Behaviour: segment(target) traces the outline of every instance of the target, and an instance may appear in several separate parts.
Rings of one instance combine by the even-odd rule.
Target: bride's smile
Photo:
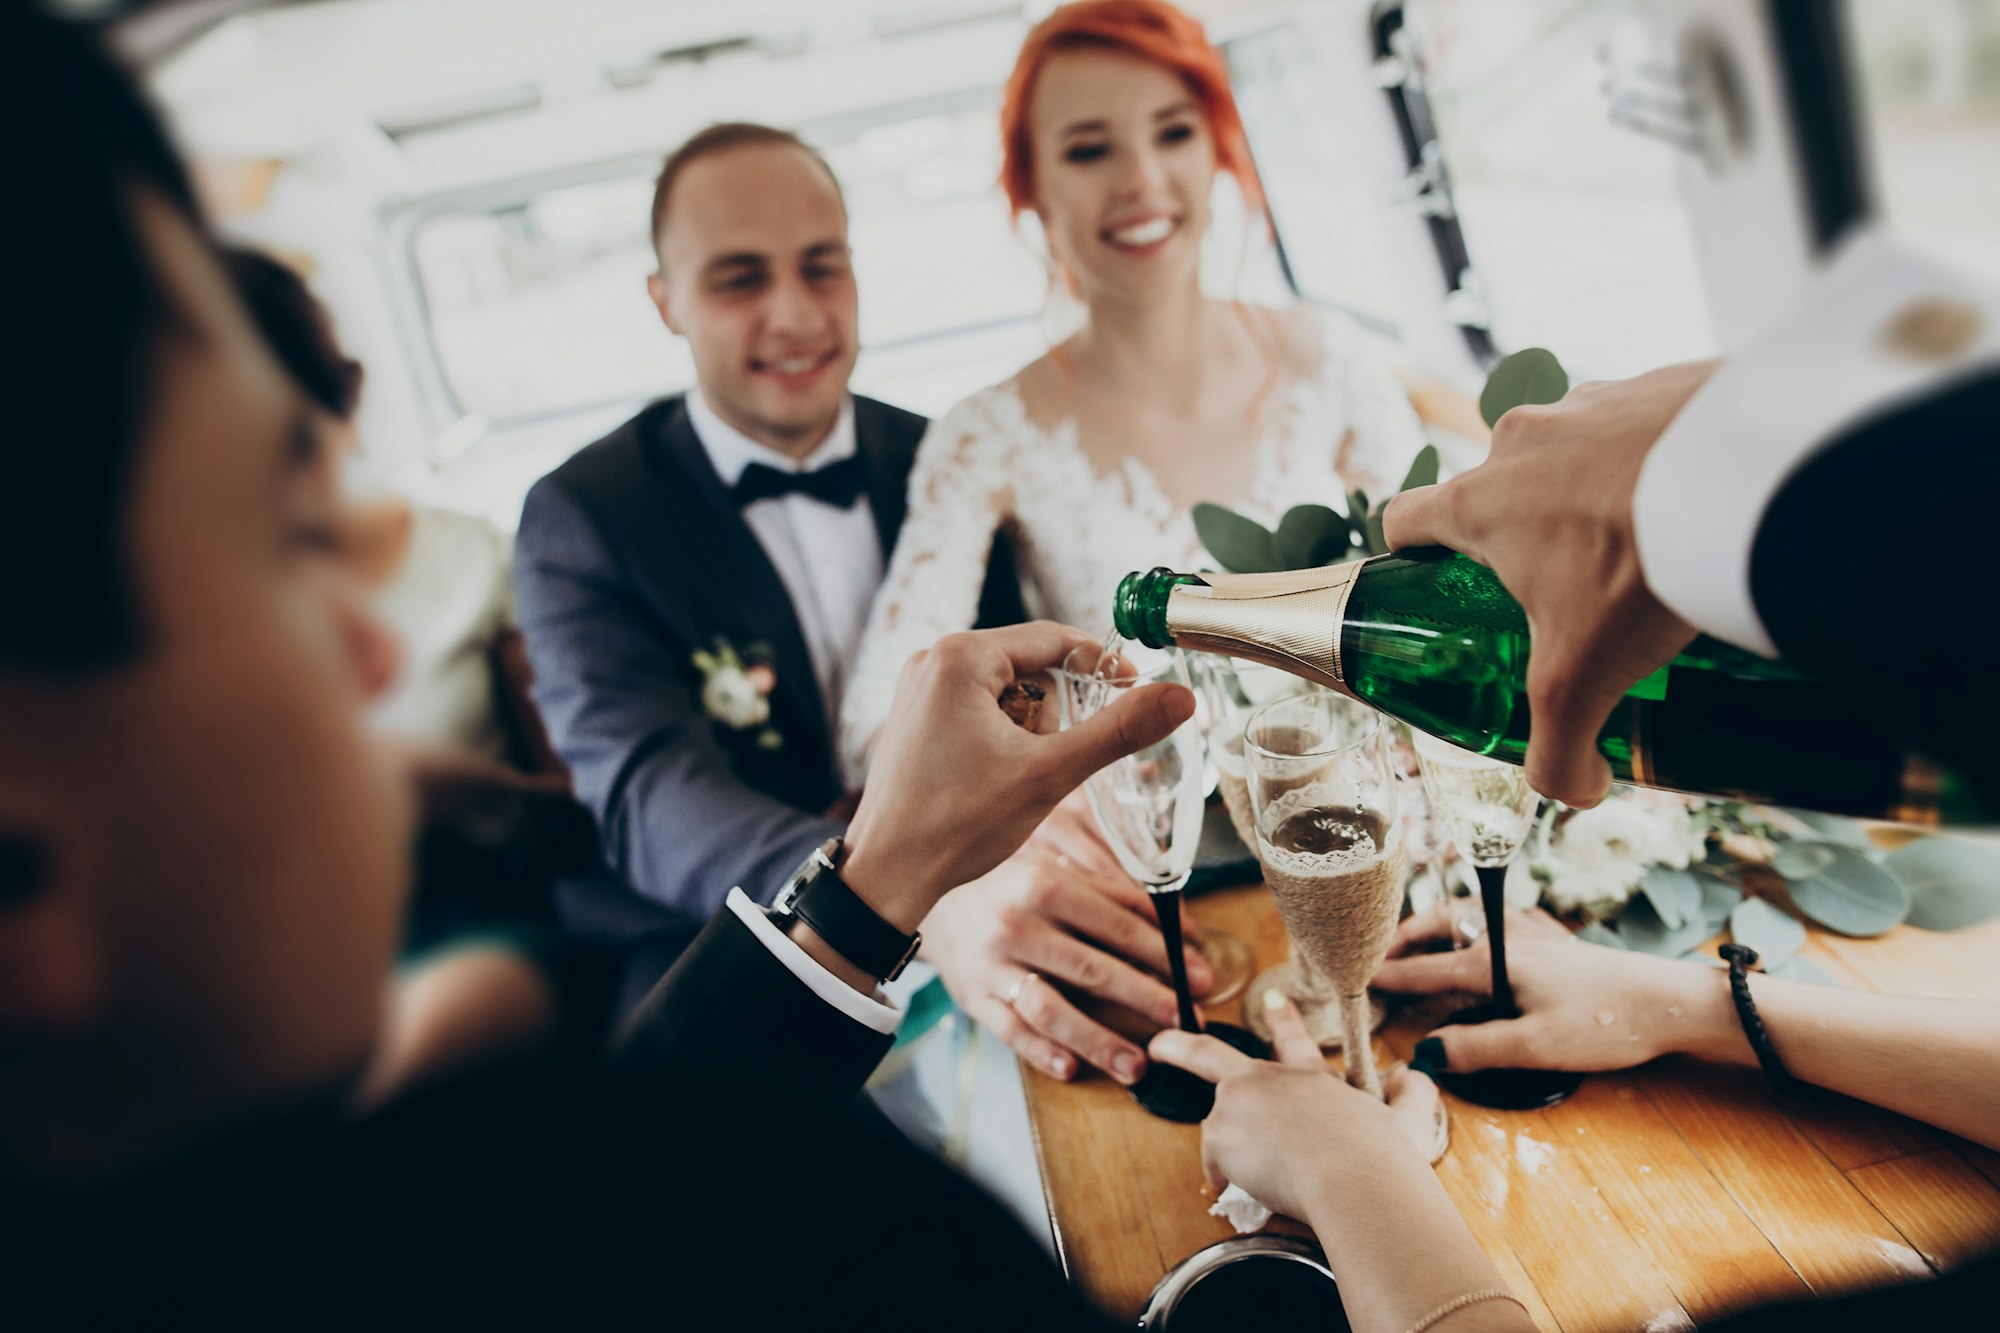
[[[1128,255],[1142,257],[1157,253],[1181,230],[1181,218],[1157,212],[1135,220],[1120,222],[1104,228],[1100,235],[1107,245]]]

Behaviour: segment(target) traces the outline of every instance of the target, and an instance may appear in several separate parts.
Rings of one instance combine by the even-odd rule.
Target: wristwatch
[[[773,905],[772,920],[783,931],[793,918],[804,921],[832,948],[851,963],[885,982],[896,980],[918,951],[922,932],[905,934],[881,917],[842,881],[837,871],[844,852],[843,838],[833,837],[814,850],[781,889]]]

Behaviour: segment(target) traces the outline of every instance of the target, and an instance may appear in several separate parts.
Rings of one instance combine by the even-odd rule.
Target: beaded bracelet
[[[1474,1305],[1495,1300],[1511,1301],[1527,1313],[1527,1306],[1520,1298],[1503,1289],[1482,1289],[1465,1293],[1439,1306],[1414,1324],[1408,1333],[1422,1333],[1452,1314]]]
[[[1743,945],[1731,943],[1718,947],[1719,956],[1729,964],[1729,982],[1740,1023],[1768,1081],[1780,1092],[1792,1092],[1798,1083],[1788,1072],[1777,1054],[1750,993],[1746,971],[1758,962],[1759,956],[1755,950]]]

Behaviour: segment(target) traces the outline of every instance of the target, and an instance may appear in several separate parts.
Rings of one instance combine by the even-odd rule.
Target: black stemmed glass
[[[1480,888],[1491,962],[1491,995],[1488,1001],[1453,1012],[1441,1025],[1472,1024],[1520,1017],[1508,974],[1505,933],[1505,884],[1508,867],[1527,836],[1540,801],[1520,767],[1480,756],[1413,729],[1412,733],[1429,802],[1462,855],[1472,862]],[[1502,1069],[1455,1073],[1447,1069],[1436,1073],[1440,1085],[1467,1101],[1498,1109],[1535,1109],[1560,1103],[1580,1086],[1582,1075],[1563,1071]]]
[[[1102,833],[1122,868],[1146,889],[1156,914],[1165,946],[1182,1031],[1207,1033],[1255,1056],[1267,1056],[1270,1048],[1246,1030],[1221,1023],[1203,1024],[1195,1008],[1187,976],[1182,940],[1181,896],[1193,867],[1205,812],[1206,753],[1200,725],[1191,717],[1165,739],[1108,765],[1085,781],[1086,797]],[[1067,658],[1058,679],[1062,726],[1073,726],[1098,712],[1125,691],[1156,682],[1189,683],[1185,664],[1177,652],[1148,654],[1134,649],[1114,658],[1083,648]],[[1199,1075],[1153,1062],[1130,1094],[1153,1115],[1193,1123],[1206,1117],[1213,1103],[1213,1086]]]

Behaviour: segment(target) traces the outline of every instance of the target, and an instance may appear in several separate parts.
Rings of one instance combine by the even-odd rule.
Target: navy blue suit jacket
[[[808,648],[784,585],[713,468],[678,395],[655,403],[536,483],[525,503],[514,561],[520,621],[535,676],[533,692],[556,748],[572,770],[576,794],[597,818],[607,857],[627,891],[570,885],[561,904],[572,926],[591,936],[627,941],[653,935],[666,944],[649,981],[738,885],[765,904],[812,847],[845,827],[822,814],[844,794]],[[738,648],[768,644],[776,660],[770,724],[783,740],[777,749],[759,748],[754,731],[735,731],[705,716],[695,651],[712,648],[718,636]],[[857,448],[868,469],[867,492],[886,560],[902,522],[908,474],[926,419],[858,395],[854,400]],[[996,543],[982,605],[982,624],[1008,623],[1023,618],[1011,553]]]

